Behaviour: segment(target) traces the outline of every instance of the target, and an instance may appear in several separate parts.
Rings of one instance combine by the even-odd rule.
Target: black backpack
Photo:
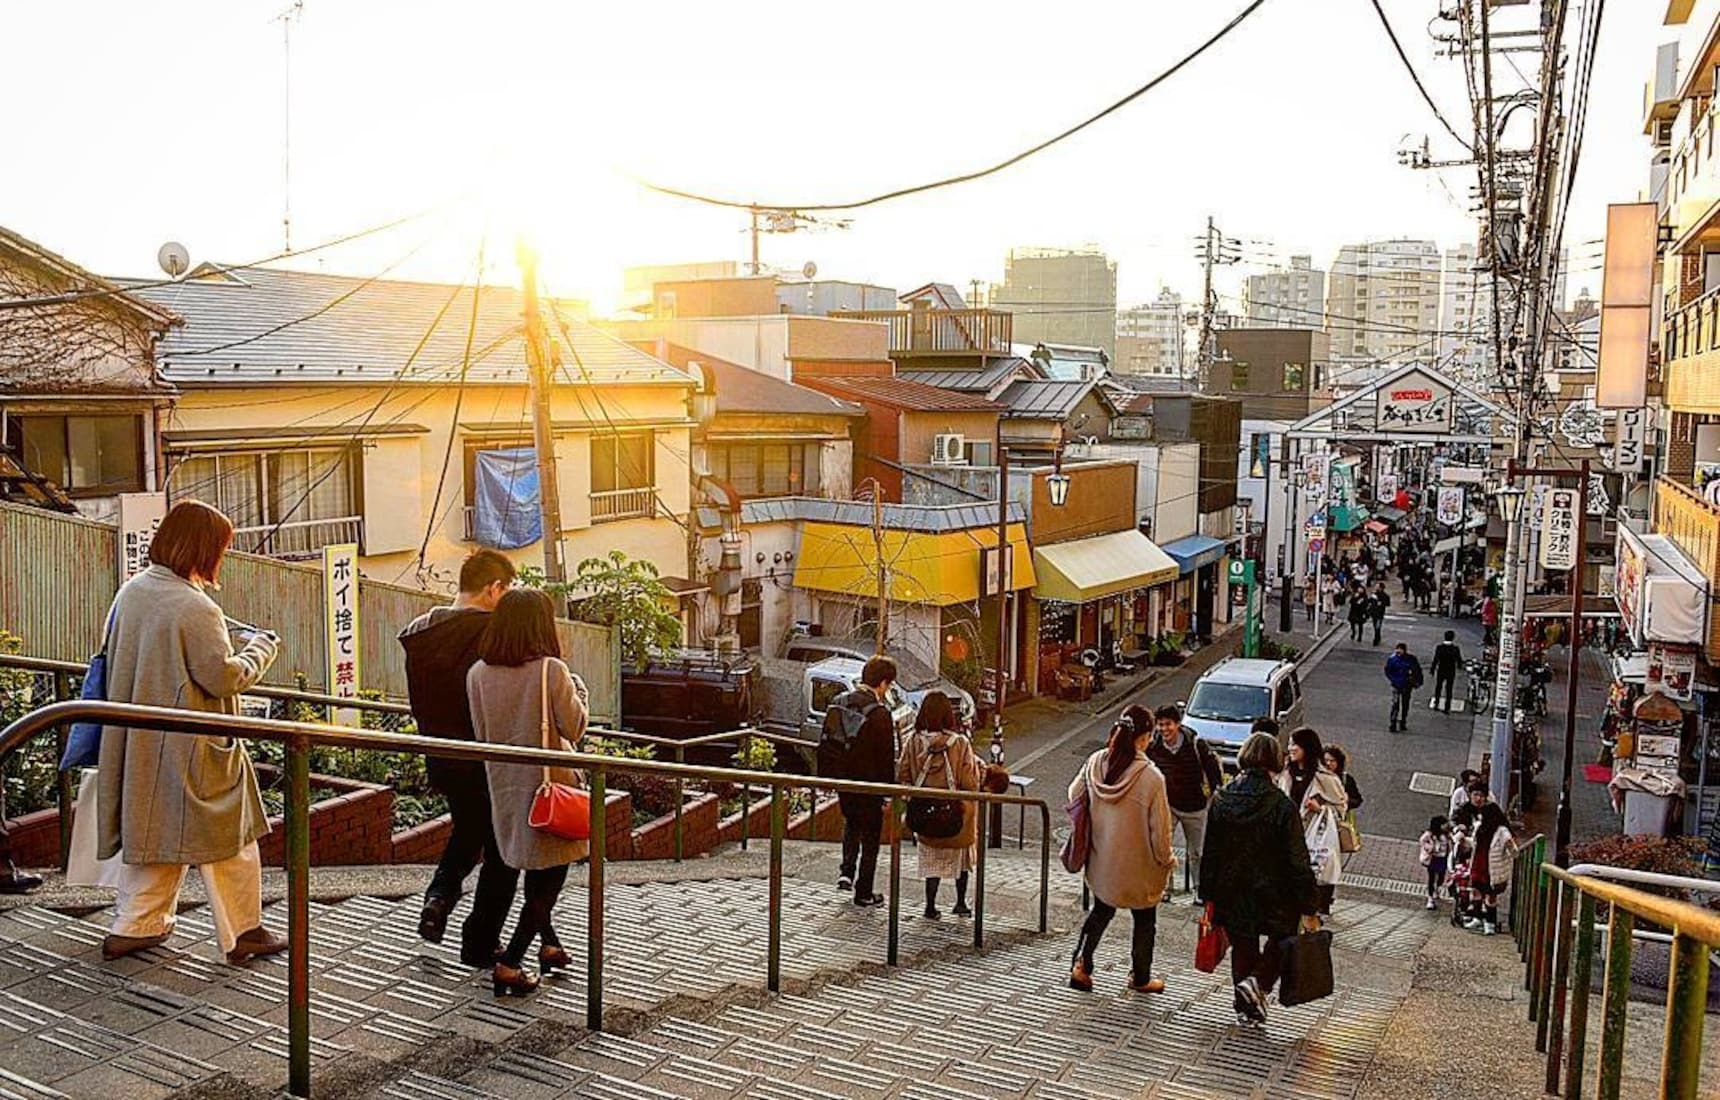
[[[819,776],[840,779],[849,777],[848,758],[858,741],[861,730],[874,709],[881,705],[875,699],[857,708],[837,699],[827,709],[817,749],[817,764]]]

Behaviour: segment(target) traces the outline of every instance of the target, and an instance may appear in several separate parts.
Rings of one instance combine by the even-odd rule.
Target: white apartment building
[[[1162,286],[1156,301],[1118,311],[1116,326],[1116,353],[1111,369],[1118,374],[1181,377],[1191,359],[1187,349],[1187,328],[1184,318],[1184,302],[1181,295]]]
[[[1326,310],[1334,363],[1430,361],[1439,356],[1439,329],[1442,283],[1442,256],[1437,243],[1424,240],[1394,239],[1343,246],[1327,278]]]
[[[1289,266],[1266,273],[1248,276],[1244,291],[1246,325],[1250,328],[1274,327],[1319,329],[1326,327],[1323,312],[1326,300],[1327,272],[1313,267],[1310,255],[1291,256]]]
[[[1439,321],[1441,364],[1454,377],[1471,382],[1482,381],[1492,361],[1491,322],[1493,311],[1493,279],[1489,273],[1477,270],[1477,247],[1468,243],[1445,250]]]

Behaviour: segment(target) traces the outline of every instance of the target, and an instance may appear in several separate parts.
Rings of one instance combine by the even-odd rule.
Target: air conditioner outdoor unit
[[[966,465],[965,437],[960,434],[939,434],[934,437],[933,446],[932,465]]]

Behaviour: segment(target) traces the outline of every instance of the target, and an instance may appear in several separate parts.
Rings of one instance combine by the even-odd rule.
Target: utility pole
[[[876,560],[877,608],[878,622],[876,636],[875,653],[882,656],[886,651],[889,617],[888,567],[884,547],[883,496],[882,486],[874,479],[872,485],[872,497],[873,509],[872,530]]]
[[[1215,323],[1216,301],[1213,288],[1213,270],[1216,265],[1238,263],[1241,255],[1218,229],[1213,218],[1209,216],[1197,258],[1203,262],[1204,276],[1200,337],[1197,361],[1199,387],[1204,392],[1208,384],[1211,366],[1216,356],[1215,337]]]
[[[750,257],[749,274],[755,277],[760,274],[760,208],[755,205],[749,208],[750,220]]]
[[[526,351],[533,418],[533,436],[539,479],[540,512],[545,578],[550,585],[563,585],[567,581],[562,557],[561,512],[551,409],[552,371],[555,360],[540,314],[537,293],[537,254],[522,241],[517,245],[516,258],[521,270]]]

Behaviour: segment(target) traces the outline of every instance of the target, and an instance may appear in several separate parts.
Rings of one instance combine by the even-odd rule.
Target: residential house
[[[1212,364],[1204,390],[1207,394],[1239,400],[1244,419],[1297,421],[1329,400],[1325,393],[1330,367],[1330,338],[1320,330],[1269,327],[1226,330],[1216,335],[1218,356]]]
[[[995,464],[1002,406],[983,397],[942,389],[895,376],[803,376],[801,384],[866,408],[867,416],[855,433],[855,489],[864,489],[868,481],[877,483],[887,501],[912,499],[904,494],[905,483],[934,476],[923,468],[991,467]]]
[[[542,563],[520,294],[510,287],[485,287],[479,294],[451,285],[347,277],[268,268],[209,266],[170,286],[139,286],[134,293],[185,318],[161,346],[161,375],[183,393],[164,434],[169,498],[203,497],[234,518],[239,548],[284,557],[309,557],[329,543],[357,542],[365,572],[391,580],[415,575],[427,586],[448,587],[462,558],[483,539],[528,565]],[[674,577],[686,572],[693,380],[688,374],[579,320],[579,304],[549,301],[543,307],[559,379],[550,396],[561,511],[558,539],[570,574],[581,560],[619,550]]]
[[[970,306],[950,284],[929,283],[900,296],[900,308],[858,310],[835,314],[847,320],[880,323],[888,328],[888,354],[904,370],[923,371],[943,369],[983,371],[998,361],[1012,359],[1013,317],[1008,312]]]
[[[1034,361],[1047,378],[1071,380],[1101,380],[1109,374],[1112,360],[1109,352],[1103,347],[1039,342],[1031,345],[1017,344],[1014,349],[1015,354]]]
[[[179,318],[169,308],[129,292],[16,233],[0,228],[0,296],[8,307],[0,311],[0,499],[26,502],[107,521],[116,519],[118,494],[158,491],[163,477],[162,432],[178,393],[156,366],[157,346]]]

